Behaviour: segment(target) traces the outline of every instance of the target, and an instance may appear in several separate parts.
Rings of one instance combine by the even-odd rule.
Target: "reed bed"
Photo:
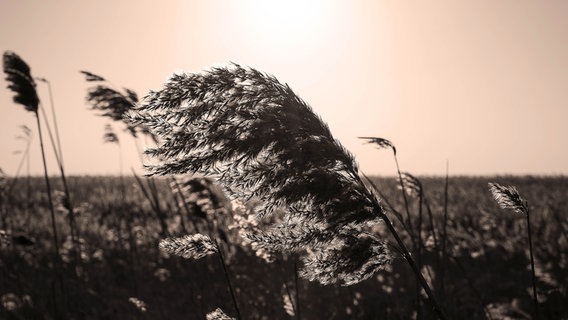
[[[159,91],[152,91],[142,102],[132,90],[118,89],[103,77],[82,70],[87,82],[95,85],[86,92],[92,109],[119,124],[135,138],[148,134],[154,142],[145,152],[156,160],[148,168],[151,179],[139,177],[65,177],[57,181],[45,175],[43,186],[35,176],[24,179],[0,175],[0,271],[0,318],[13,319],[29,318],[212,319],[322,319],[369,318],[392,319],[467,319],[568,318],[568,308],[562,303],[568,296],[568,221],[565,213],[568,191],[567,177],[418,177],[399,168],[395,143],[380,137],[361,138],[380,149],[392,149],[397,169],[393,177],[369,177],[360,171],[353,156],[334,139],[324,121],[288,86],[259,71],[233,64],[201,73],[173,75]],[[39,101],[29,67],[15,53],[4,53],[4,68],[16,101],[37,117],[39,139],[41,135]],[[110,124],[105,130],[104,141],[121,145]],[[61,145],[52,139],[55,154],[62,161]],[[501,212],[501,208],[519,213],[512,215]],[[60,279],[60,287],[57,291],[53,281]]]

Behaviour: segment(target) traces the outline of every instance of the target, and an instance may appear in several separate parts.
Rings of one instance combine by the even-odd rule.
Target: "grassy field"
[[[362,177],[352,156],[333,137],[327,125],[290,87],[260,71],[235,64],[198,74],[179,74],[167,80],[162,91],[152,91],[141,103],[134,91],[116,87],[102,77],[82,70],[85,80],[93,85],[87,92],[87,101],[98,114],[126,126],[141,153],[141,139],[155,142],[144,152],[158,162],[147,169],[163,178],[125,177],[66,177],[54,111],[52,130],[40,104],[29,66],[14,52],[3,53],[4,71],[15,101],[35,116],[45,176],[13,178],[0,174],[0,319],[351,319],[568,319],[567,290],[568,221],[565,210],[568,192],[567,177],[416,178],[399,170],[395,145],[381,137],[360,137],[366,142],[393,152],[399,179]],[[44,144],[49,136],[61,176],[48,178]],[[230,200],[207,178],[175,176],[189,173],[218,177],[234,199]],[[123,169],[121,145],[111,126],[105,127],[104,141],[119,145],[119,168]],[[22,159],[28,162],[32,128],[23,127],[24,139],[28,143]],[[47,137],[43,139],[40,117],[45,121]]]
[[[155,202],[149,201],[135,178],[100,177],[70,177],[69,182],[76,217],[73,241],[62,194],[56,191],[53,196],[59,204],[56,220],[59,248],[59,260],[54,257],[54,244],[43,178],[8,179],[3,182],[0,260],[0,319],[204,319],[205,315],[219,307],[233,317],[235,313],[222,264],[216,254],[196,260],[169,256],[158,250],[158,242],[166,236],[179,236],[212,230],[210,234],[220,241],[222,254],[241,314],[246,319],[344,319],[348,318],[387,319],[435,318],[425,296],[417,293],[417,283],[409,267],[393,249],[394,259],[387,269],[354,286],[321,285],[297,277],[296,271],[299,266],[295,255],[273,254],[270,263],[261,257],[239,236],[239,222],[228,201],[214,189],[213,194],[194,189],[184,194],[184,202],[168,188],[170,180],[155,179]],[[421,207],[417,195],[408,195],[410,224],[407,220],[405,206],[396,178],[373,178],[385,198],[403,217],[407,230],[401,234],[449,318],[456,319],[530,319],[533,313],[531,276],[525,220],[521,215],[498,208],[488,189],[487,182],[515,185],[530,207],[540,314],[542,319],[562,319],[568,317],[568,222],[566,209],[568,202],[568,179],[563,177],[450,177],[446,198],[444,178],[421,178],[424,194]],[[373,231],[391,240],[379,224]],[[57,178],[51,178],[56,190],[63,190]],[[405,230],[399,220],[392,218],[398,228]]]

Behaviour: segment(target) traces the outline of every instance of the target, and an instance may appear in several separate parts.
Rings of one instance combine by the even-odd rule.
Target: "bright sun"
[[[305,45],[322,37],[329,22],[329,6],[332,1],[316,0],[307,1],[303,0],[247,0],[243,7],[249,29],[256,36],[264,43],[269,43],[273,45],[286,47],[291,46]]]

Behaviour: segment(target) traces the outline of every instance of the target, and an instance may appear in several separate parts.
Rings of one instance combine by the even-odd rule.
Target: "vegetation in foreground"
[[[224,285],[196,280],[197,269],[187,278],[191,296],[199,298],[191,316],[210,319],[231,319],[218,292],[229,292],[231,313],[238,319],[259,317],[266,308],[246,310],[263,295],[241,279],[251,279],[267,295],[274,292],[272,282],[261,287],[258,276],[247,278],[245,271],[260,271],[263,276],[280,273],[281,292],[284,312],[299,319],[331,312],[326,318],[344,317],[401,318],[523,318],[558,317],[564,311],[556,305],[557,294],[565,297],[565,289],[540,251],[548,252],[533,240],[535,215],[530,204],[516,188],[489,181],[488,188],[499,207],[524,219],[524,230],[508,237],[475,238],[479,230],[492,233],[504,226],[489,218],[485,208],[479,222],[457,223],[464,216],[450,212],[449,178],[444,179],[442,200],[428,193],[422,180],[400,171],[395,146],[388,140],[376,137],[362,137],[368,142],[393,151],[403,206],[396,202],[392,186],[383,187],[359,171],[353,158],[332,136],[325,123],[287,85],[279,83],[273,76],[234,64],[202,73],[173,75],[159,92],[151,92],[141,104],[133,90],[117,89],[104,78],[83,70],[86,80],[95,84],[86,96],[94,111],[124,125],[138,145],[140,134],[153,139],[155,146],[145,151],[159,162],[149,166],[151,173],[169,176],[164,180],[134,176],[137,189],[129,186],[122,172],[105,211],[93,214],[94,220],[79,218],[91,213],[93,200],[78,204],[65,173],[51,90],[49,90],[56,141],[35,89],[37,80],[49,84],[45,78],[32,78],[29,66],[14,52],[3,53],[4,71],[15,101],[36,117],[42,155],[45,160],[41,124],[43,119],[60,171],[62,191],[54,191],[44,163],[45,193],[50,214],[51,233],[33,234],[48,222],[44,220],[31,230],[32,213],[45,203],[29,201],[36,189],[29,175],[26,179],[25,219],[13,221],[8,211],[24,202],[13,197],[18,178],[3,179],[0,191],[3,247],[7,247],[6,279],[16,279],[20,293],[9,292],[1,296],[2,307],[8,317],[94,318],[123,316],[122,312],[107,307],[122,300],[114,295],[109,301],[99,293],[112,287],[98,286],[103,269],[92,268],[108,261],[112,269],[123,267],[115,280],[128,290],[128,303],[144,316],[148,316],[149,304],[139,297],[146,296],[147,278],[139,271],[146,262],[153,260],[154,276],[164,283],[172,276],[173,267],[167,264],[179,257],[194,260],[216,257],[206,263],[207,271],[220,273]],[[491,251],[521,260],[528,246],[532,307],[528,313],[519,290],[510,303],[499,300],[508,294],[487,294],[484,285],[468,271],[480,256],[488,256],[483,265],[495,264]],[[108,249],[120,254],[105,259],[105,246],[91,247],[89,241],[102,236],[117,246]],[[52,259],[34,260],[45,255],[19,255],[21,248],[39,248],[39,238],[43,244],[38,254],[52,250]],[[104,142],[117,143],[121,155],[120,141],[110,125],[105,128]],[[22,263],[31,265],[30,283],[25,287],[18,267]],[[551,215],[566,242],[563,216],[554,210]],[[324,311],[311,298],[316,297],[339,302]],[[216,178],[233,201],[228,201],[211,180],[194,174]],[[264,268],[256,269],[247,261],[254,256],[266,261]],[[28,148],[21,159],[29,164],[30,128],[24,128]],[[362,290],[372,278],[382,284],[380,290]],[[300,278],[328,286],[328,290],[306,286]],[[347,306],[341,310],[344,295],[337,285],[348,286]],[[468,303],[466,287],[473,293],[478,305]],[[136,189],[143,197],[129,202],[127,197]],[[157,317],[172,312],[159,303]],[[465,193],[459,201],[471,200],[476,193]],[[502,245],[512,238],[518,249]],[[24,294],[37,286],[41,294]],[[361,303],[374,301],[370,310]],[[216,301],[216,307],[209,307],[205,301]],[[215,298],[204,299],[213,289]],[[151,244],[159,239],[158,252]],[[107,187],[98,201],[113,188]],[[151,211],[141,209],[145,201]],[[53,248],[44,242],[49,236]],[[50,278],[40,271],[51,271]],[[293,263],[292,273],[285,271]],[[404,265],[413,271],[404,273]]]
[[[429,209],[423,204],[424,217],[431,210],[434,230],[425,217],[420,232],[423,245],[420,254],[412,252],[450,318],[475,319],[527,319],[532,317],[532,290],[528,249],[524,220],[517,214],[501,210],[488,191],[487,180],[513,185],[531,202],[536,275],[541,317],[545,319],[560,319],[567,316],[568,250],[566,207],[568,199],[568,178],[508,177],[476,178],[453,177],[449,179],[447,210],[447,236],[443,237],[444,211],[444,178],[421,178]],[[61,269],[66,301],[58,306],[71,319],[204,319],[205,315],[219,307],[228,314],[235,314],[221,263],[213,254],[194,261],[166,255],[157,248],[162,237],[158,217],[134,178],[126,179],[127,193],[122,198],[120,179],[111,177],[71,177],[70,182],[73,197],[78,205],[77,224],[81,254],[74,258],[70,236],[62,236]],[[260,256],[239,237],[239,227],[248,216],[237,215],[233,219],[225,199],[206,200],[208,193],[187,197],[190,212],[178,205],[164,178],[156,182],[170,235],[183,236],[193,228],[204,232],[212,223],[223,250],[241,314],[248,319],[292,318],[297,307],[303,319],[336,318],[361,318],[400,319],[417,318],[418,297],[423,318],[434,317],[423,296],[416,295],[416,282],[410,269],[400,258],[371,278],[353,286],[322,285],[296,277],[297,257],[293,255]],[[15,184],[9,197],[3,198],[0,292],[1,306],[0,317],[8,319],[53,318],[52,291],[56,285],[53,275],[53,245],[46,193],[39,178],[20,179]],[[395,208],[403,211],[404,203],[395,178],[372,178]],[[63,235],[69,234],[65,207],[58,206],[57,224]],[[415,195],[408,198],[414,223],[418,221],[419,204]],[[446,242],[447,259],[440,261],[441,242]],[[412,247],[410,236],[405,232],[405,241]],[[182,229],[181,219],[185,222],[186,233]],[[8,179],[5,183],[10,186],[15,180]],[[56,190],[63,187],[55,181]]]

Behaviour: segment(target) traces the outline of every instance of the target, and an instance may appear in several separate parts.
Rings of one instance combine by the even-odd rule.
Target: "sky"
[[[417,175],[444,175],[448,167],[450,175],[548,175],[568,175],[568,1],[543,1],[509,0],[449,1],[380,1],[300,0],[114,1],[108,0],[62,1],[0,0],[0,50],[17,52],[29,65],[33,76],[47,78],[51,84],[67,174],[119,174],[122,153],[124,171],[144,172],[134,141],[125,133],[120,134],[121,152],[116,144],[103,143],[104,126],[111,122],[90,109],[84,98],[90,85],[78,71],[86,70],[102,76],[118,86],[130,88],[143,97],[150,89],[158,90],[173,72],[197,72],[234,62],[272,74],[288,85],[327,122],[333,134],[355,157],[361,170],[369,175],[396,175],[396,168],[392,153],[364,143],[357,137],[372,136],[388,139],[395,145],[401,170]],[[29,168],[30,174],[41,174],[43,169],[34,115],[13,102],[3,75],[0,80],[0,168],[9,175],[16,174],[26,142],[16,137],[22,134],[21,125],[27,125],[33,132]],[[49,115],[51,108],[47,85],[39,82],[37,91]],[[53,153],[48,145],[48,167],[52,174],[58,173]],[[123,128],[114,122],[115,131]],[[25,164],[20,174],[28,170]]]

